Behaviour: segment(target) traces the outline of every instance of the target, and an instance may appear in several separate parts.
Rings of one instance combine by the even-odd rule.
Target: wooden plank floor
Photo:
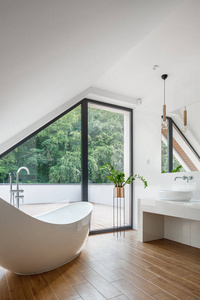
[[[174,242],[165,239],[146,243],[137,242],[137,231],[131,230],[126,232],[126,237],[120,236],[117,237],[112,234],[90,235],[83,251],[76,259],[65,265],[52,271],[38,275],[26,276],[20,276],[15,274],[0,267],[0,300],[47,300],[51,299],[88,300],[110,299],[114,300],[143,299],[156,299],[160,300],[175,299],[200,299],[200,249],[194,248]]]

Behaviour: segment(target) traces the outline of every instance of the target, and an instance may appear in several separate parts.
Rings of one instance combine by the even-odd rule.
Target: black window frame
[[[28,140],[68,113],[74,109],[81,104],[81,149],[82,147],[81,154],[82,177],[81,180],[81,201],[85,201],[88,202],[88,104],[93,103],[101,106],[119,109],[130,112],[130,150],[129,148],[130,154],[130,171],[133,175],[133,109],[121,106],[95,100],[84,98],[51,120],[19,142],[17,143],[7,150],[0,154],[0,159],[2,158],[10,152],[21,145]],[[124,227],[123,229],[127,230],[133,228],[133,183],[131,183],[130,191],[130,195],[131,223],[130,225]],[[113,232],[114,228],[107,228],[109,229],[91,230],[90,234]]]
[[[172,173],[173,169],[173,127],[175,127],[177,131],[183,140],[188,146],[194,154],[200,161],[200,157],[199,155],[193,147],[180,129],[171,117],[166,117],[166,118],[168,122],[168,127],[167,144],[167,154],[168,152],[167,161],[167,173]],[[161,116],[161,120],[163,117],[164,116]]]

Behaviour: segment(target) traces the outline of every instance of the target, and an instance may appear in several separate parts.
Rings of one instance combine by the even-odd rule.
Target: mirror
[[[183,131],[184,115],[184,111],[185,107],[172,112],[167,116],[168,124],[168,129],[161,129],[161,173],[174,172],[183,172],[200,171],[200,118],[199,114],[200,110],[200,101],[199,101],[186,107],[187,111],[187,123],[188,129],[186,133]]]

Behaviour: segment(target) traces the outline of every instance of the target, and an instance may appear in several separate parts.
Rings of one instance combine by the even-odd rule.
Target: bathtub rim
[[[93,204],[89,203],[91,202],[80,201],[78,202],[67,204],[61,207],[54,209],[51,210],[45,213],[40,214],[32,216],[29,215],[25,213],[27,215],[31,217],[32,218],[36,219],[38,221],[48,224],[60,226],[74,224],[87,217],[92,213],[93,209]],[[55,212],[69,206],[74,206],[80,204],[81,202],[81,204],[85,203],[84,205],[86,204],[90,206],[91,207],[89,212],[86,214],[81,218],[80,218],[73,222],[58,224],[60,223],[54,223],[45,221],[38,219],[37,218],[37,217],[42,216],[48,215],[50,213]]]
[[[53,223],[45,221],[38,219],[34,216],[32,216],[24,212],[12,205],[8,202],[0,197],[0,201],[4,202],[4,205],[7,205],[11,207],[11,209],[16,210],[18,214],[25,215],[27,218],[34,219],[35,222],[40,222],[44,224],[48,224],[54,226],[63,226],[70,225],[74,224],[87,217],[91,214],[93,210],[93,206],[90,202],[82,201],[77,202],[65,205],[62,207],[57,208],[42,214],[40,215],[47,215],[48,213],[56,211],[63,208],[67,206],[72,206],[84,203],[90,206],[91,207],[90,211],[81,218],[76,220],[77,221],[72,222],[59,224],[57,223]]]

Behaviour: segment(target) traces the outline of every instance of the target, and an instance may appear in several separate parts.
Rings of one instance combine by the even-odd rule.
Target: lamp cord
[[[164,81],[164,106],[165,104],[165,79]]]

